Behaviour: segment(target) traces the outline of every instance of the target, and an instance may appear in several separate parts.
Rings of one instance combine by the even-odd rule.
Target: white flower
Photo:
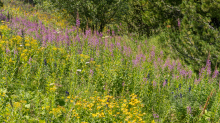
[[[50,83],[50,85],[54,85],[54,83]]]
[[[104,38],[108,38],[110,36],[104,36],[106,37],[101,37]]]
[[[89,62],[86,62],[86,64],[89,64]]]
[[[78,73],[79,72],[83,71],[81,69],[77,69]]]

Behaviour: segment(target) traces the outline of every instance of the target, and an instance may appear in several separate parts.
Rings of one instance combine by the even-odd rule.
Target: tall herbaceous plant
[[[78,20],[76,26],[64,26],[58,22],[48,21],[50,17],[45,15],[43,19],[38,12],[25,12],[22,8],[15,6],[5,6],[0,15],[1,22],[0,27],[0,95],[0,121],[5,122],[109,122],[199,122],[206,121],[215,122],[219,121],[219,95],[220,83],[218,79],[219,75],[217,68],[214,72],[210,70],[211,64],[208,57],[206,66],[200,70],[199,76],[195,75],[190,68],[183,64],[181,60],[174,60],[170,58],[165,59],[163,51],[149,44],[150,39],[142,40],[138,40],[131,36],[121,36],[109,31],[101,33],[88,29],[82,32],[79,26],[81,22]],[[56,18],[55,15],[50,18]]]

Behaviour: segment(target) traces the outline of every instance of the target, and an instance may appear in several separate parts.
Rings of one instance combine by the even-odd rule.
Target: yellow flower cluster
[[[0,93],[0,97],[3,96],[1,97],[5,97],[5,92],[1,92],[3,93]]]
[[[44,24],[48,25],[52,23],[54,24],[54,26],[61,28],[66,28],[68,25],[67,19],[64,18],[64,16],[61,16],[63,15],[56,12],[49,14],[45,13],[41,11],[41,12],[37,10],[32,10],[28,11],[24,10],[25,9],[21,7],[23,6],[8,4],[10,5],[4,6],[5,11],[6,10],[10,12],[9,13],[13,15],[15,17],[27,17],[31,20],[33,20],[37,18],[37,19],[42,21]]]
[[[61,112],[65,113],[66,111],[64,107],[60,106],[56,107],[58,108],[52,108],[52,109],[49,113],[49,114],[53,114],[55,116],[59,116],[63,113]]]
[[[28,102],[24,100],[20,100],[19,102],[14,102],[13,105],[15,108],[22,108],[23,106],[24,105]]]
[[[90,56],[82,54],[79,55],[81,59],[80,58],[81,62],[86,62],[86,59],[87,61],[90,57]]]
[[[3,51],[9,51],[13,50],[18,53],[20,54],[21,61],[24,62],[28,61],[30,55],[36,53],[40,51],[39,46],[37,40],[34,39],[29,37],[24,37],[24,39],[20,36],[17,35],[17,36],[6,37],[4,36],[9,30],[10,32],[10,28],[7,27],[7,25],[0,25],[0,32],[2,32],[4,34],[0,40],[0,49]],[[8,63],[13,64],[14,62],[12,58],[8,58]]]
[[[50,90],[51,92],[55,92],[57,88],[55,85],[51,87]]]
[[[67,98],[66,100],[67,104],[68,102],[73,104],[72,117],[75,118],[85,117],[86,114],[82,114],[79,112],[87,112],[88,117],[98,118],[102,118],[109,117],[123,119],[128,122],[144,122],[144,120],[142,119],[144,115],[147,115],[144,112],[143,114],[141,110],[143,106],[143,105],[140,100],[137,99],[137,95],[133,94],[132,93],[130,100],[125,99],[121,99],[117,100],[112,96],[106,95],[108,96],[103,97],[103,98],[99,96],[90,97],[90,99],[84,99],[72,96]]]
[[[49,110],[50,108],[50,106],[46,106],[44,107],[43,105],[42,110],[46,110],[44,109]]]

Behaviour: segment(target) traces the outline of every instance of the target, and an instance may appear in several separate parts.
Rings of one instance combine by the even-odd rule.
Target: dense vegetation
[[[200,0],[180,1],[162,0],[155,0],[153,1],[143,0],[78,0],[77,2],[72,0],[44,0],[44,2],[56,8],[70,16],[70,19],[75,23],[75,18],[79,17],[80,23],[80,27],[85,30],[87,26],[94,30],[98,30],[99,32],[103,32],[105,27],[109,29],[114,29],[119,34],[122,29],[123,34],[134,32],[138,33],[140,35],[147,35],[148,37],[159,33],[166,33],[160,37],[161,44],[166,48],[171,47],[170,51],[165,53],[173,54],[172,55],[173,58],[182,58],[187,64],[192,65],[194,70],[198,73],[198,71],[201,67],[205,66],[209,51],[210,53],[210,60],[213,65],[211,70],[214,70],[216,65],[219,66],[220,64],[219,52],[220,42],[219,35],[220,17],[219,13],[220,9],[220,1]],[[117,24],[122,24],[124,28],[117,28]],[[116,28],[110,28],[112,24]],[[40,3],[37,0],[36,3]]]
[[[219,1],[210,2],[206,0],[172,2],[171,0],[157,0],[153,1],[137,0],[58,0],[2,0],[4,4],[0,13],[0,103],[0,122],[81,122],[147,122],[220,122],[220,103],[219,56],[219,18]]]

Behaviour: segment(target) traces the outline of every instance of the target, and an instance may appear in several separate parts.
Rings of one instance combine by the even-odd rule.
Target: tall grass
[[[219,95],[220,83],[218,79],[218,71],[211,72],[209,58],[207,61],[207,65],[201,69],[200,76],[197,77],[190,68],[181,64],[181,60],[176,61],[169,58],[165,59],[164,52],[159,50],[153,46],[150,39],[142,40],[137,40],[129,36],[117,36],[113,31],[111,36],[108,31],[104,33],[93,32],[88,28],[84,34],[77,26],[67,27],[61,25],[61,28],[57,28],[56,23],[51,23],[40,19],[34,15],[25,15],[21,16],[15,15],[11,18],[7,18],[7,11],[2,11],[0,29],[1,33],[0,46],[0,102],[0,121],[3,122],[125,122],[209,122],[218,122],[220,118],[219,103],[220,99]]]

